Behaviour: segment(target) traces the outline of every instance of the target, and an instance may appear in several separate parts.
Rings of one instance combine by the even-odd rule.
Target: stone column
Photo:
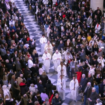
[[[90,0],[90,8],[92,8],[92,10],[96,10],[98,6],[102,11],[103,13],[103,0]]]

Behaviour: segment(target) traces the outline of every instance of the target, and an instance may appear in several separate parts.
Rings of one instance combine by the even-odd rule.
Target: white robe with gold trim
[[[42,57],[43,61],[44,67],[48,74],[49,71],[51,59],[51,55],[49,53],[45,54],[45,52]]]

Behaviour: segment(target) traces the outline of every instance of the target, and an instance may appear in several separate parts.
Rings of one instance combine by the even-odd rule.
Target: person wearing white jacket
[[[46,5],[48,5],[48,0],[43,0],[43,4]]]
[[[55,5],[57,1],[58,0],[53,0],[53,5]]]
[[[50,52],[49,54],[46,50],[42,57],[43,61],[44,67],[47,73],[49,73],[50,64],[51,60],[51,57]]]
[[[105,60],[102,56],[98,58],[97,60],[101,65],[103,69]]]

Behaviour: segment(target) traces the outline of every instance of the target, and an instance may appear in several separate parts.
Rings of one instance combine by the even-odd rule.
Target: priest
[[[57,50],[56,50],[52,57],[53,62],[55,71],[57,71],[57,67],[60,65],[61,59],[61,53]]]
[[[77,101],[78,91],[79,85],[78,81],[75,76],[76,75],[73,75],[73,79],[71,80],[69,85],[71,93],[71,96],[70,96],[72,100]]]
[[[60,75],[64,75],[65,78],[67,74],[66,71],[66,67],[63,62],[62,60],[60,64],[57,68],[58,77],[59,79]]]
[[[57,80],[57,89],[63,101],[64,99],[65,101],[65,96],[66,84],[66,80],[64,75],[60,75],[60,76]]]
[[[50,53],[49,53],[46,51],[45,51],[42,57],[43,62],[44,66],[45,69],[47,73],[49,73],[50,65],[51,57]]]
[[[42,55],[44,53],[44,49],[45,45],[47,42],[47,37],[46,39],[45,35],[41,35],[43,36],[40,38],[41,49]]]
[[[50,42],[49,40],[47,43],[48,44],[46,44],[44,49],[49,53],[52,55],[53,51],[53,47],[51,43]]]

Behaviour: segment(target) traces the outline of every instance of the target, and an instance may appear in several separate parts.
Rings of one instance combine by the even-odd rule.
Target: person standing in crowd
[[[89,98],[90,97],[92,89],[91,84],[92,83],[88,82],[86,87],[84,91],[84,101],[83,105],[86,105],[88,97]]]
[[[49,54],[46,50],[42,57],[43,61],[44,67],[47,73],[49,73],[50,65],[51,59],[51,57],[50,52]]]
[[[71,95],[70,95],[72,100],[76,101],[77,102],[78,91],[79,85],[78,80],[77,80],[75,75],[73,75],[73,79],[71,80],[69,85],[71,93]]]
[[[96,92],[96,90],[93,86],[92,91],[89,98],[88,97],[89,105],[93,105],[97,103],[96,102],[97,98],[99,98],[99,96]]]
[[[44,53],[44,49],[45,45],[47,42],[47,37],[46,39],[45,35],[41,35],[43,36],[40,38],[41,49],[42,55]]]
[[[53,62],[55,71],[57,71],[57,67],[60,65],[61,59],[61,53],[57,50],[56,50],[52,57]]]
[[[61,95],[62,100],[65,100],[65,93],[66,85],[65,76],[64,75],[60,75],[58,79],[57,80],[57,88],[59,89],[57,89],[59,93],[60,97]]]
[[[51,43],[50,42],[49,40],[47,43],[48,44],[46,44],[44,49],[46,49],[44,50],[51,54],[51,57],[53,52],[53,47]]]
[[[58,74],[57,75],[59,76],[57,76],[59,79],[60,75],[64,75],[65,78],[67,74],[66,69],[66,67],[63,62],[62,60],[60,64],[57,68],[57,72]]]

